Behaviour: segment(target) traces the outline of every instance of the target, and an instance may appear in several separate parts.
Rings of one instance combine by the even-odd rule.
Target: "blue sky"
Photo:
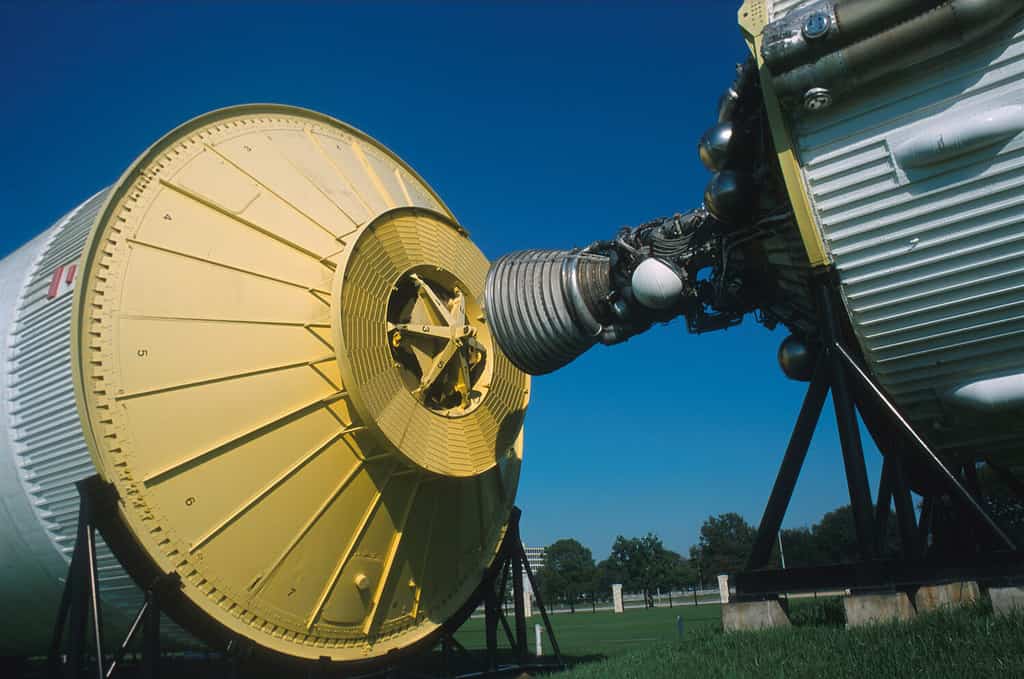
[[[695,155],[696,140],[713,121],[715,103],[746,51],[734,19],[738,1],[666,3],[412,3],[389,5],[318,3],[0,4],[0,82],[5,93],[0,125],[5,132],[0,197],[7,213],[0,236],[0,255],[14,249],[117,176],[146,147],[175,125],[208,110],[237,103],[271,101],[317,109],[357,126],[382,141],[415,167],[440,194],[491,259],[518,248],[582,246],[621,227],[697,206],[708,177]],[[735,511],[757,524],[805,388],[784,378],[774,360],[783,331],[769,332],[749,320],[737,329],[696,337],[675,321],[614,348],[598,347],[560,372],[534,380],[519,498],[526,542],[543,545],[561,537],[577,537],[603,559],[616,535],[659,534],[670,548],[685,552],[695,540],[707,515]],[[828,410],[814,441],[785,526],[805,525],[848,500],[834,423]],[[870,477],[876,484],[881,461],[868,444]]]

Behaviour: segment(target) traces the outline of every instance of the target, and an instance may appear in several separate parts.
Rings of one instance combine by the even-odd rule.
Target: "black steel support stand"
[[[874,524],[871,495],[853,397],[847,383],[847,371],[834,348],[840,346],[841,332],[835,306],[834,287],[822,284],[818,286],[819,306],[821,312],[825,343],[824,355],[831,371],[833,401],[859,547],[862,558],[869,559],[874,556],[875,548]]]
[[[824,281],[818,281],[816,291],[824,344],[788,445],[771,495],[765,509],[747,566],[748,571],[766,566],[809,448],[815,430],[820,419],[826,397],[831,391],[859,550],[863,558],[872,559],[881,543],[877,529],[878,515],[871,495],[857,417],[855,399],[848,382],[847,369],[841,355],[833,348],[838,346],[842,335],[836,310],[835,288]],[[879,496],[878,505],[888,514],[892,489],[887,487]]]
[[[754,570],[768,563],[772,549],[805,459],[829,389],[826,369],[823,361],[819,360],[798,417],[758,530],[752,552],[747,565],[747,570]]]
[[[875,538],[874,553],[879,554],[883,552],[888,530],[888,526],[892,501],[893,468],[896,462],[891,456],[884,459],[874,513],[874,530]]]
[[[96,556],[96,535],[103,535],[110,546],[124,548],[123,537],[117,531],[117,496],[112,486],[93,476],[77,483],[79,510],[76,540],[53,632],[47,665],[50,679],[109,679],[121,667],[128,652],[135,646],[142,652],[137,674],[145,679],[157,679],[160,671],[161,650],[160,639],[161,609],[171,601],[180,584],[178,576],[149,571],[137,571],[143,579],[152,578],[149,585],[143,588],[144,600],[117,649],[107,649],[104,639],[104,622]],[[466,609],[466,615],[482,603],[485,609],[487,646],[485,674],[521,668],[555,669],[564,667],[559,645],[522,545],[519,524],[522,510],[513,507],[506,532],[493,566]],[[524,574],[530,583],[553,651],[555,663],[529,662],[527,656],[527,621],[525,615]],[[440,635],[441,653],[447,668],[453,650],[475,663],[478,659],[452,636],[457,628],[444,628]],[[497,627],[500,623],[517,661],[516,665],[499,667]],[[514,626],[510,624],[502,607],[510,576],[512,583]],[[232,662],[229,674],[237,674],[239,653],[231,649],[236,644],[228,643],[226,652]],[[404,672],[398,663],[388,671]]]
[[[513,508],[503,542],[498,552],[497,566],[484,581],[478,591],[478,600],[484,605],[486,650],[484,673],[488,674],[515,669],[535,668],[544,664],[527,662],[527,620],[525,614],[525,592],[523,576],[529,581],[555,658],[555,665],[546,665],[545,670],[565,667],[553,628],[522,544],[519,528],[521,510]],[[498,627],[500,623],[510,648],[516,657],[517,666],[500,667],[499,662]],[[441,639],[443,657],[450,673],[450,649],[454,648],[464,655],[470,655],[453,637],[453,629]],[[510,624],[502,608],[510,577],[512,581],[513,609],[513,624]]]
[[[973,466],[954,473],[929,447],[845,347],[839,299],[834,274],[825,274],[814,280],[822,335],[818,361],[758,529],[745,574],[737,574],[736,583],[739,596],[771,595],[767,588],[804,577],[811,581],[822,580],[808,569],[795,569],[791,577],[754,573],[767,566],[827,395],[831,392],[862,566],[871,563],[885,551],[891,508],[895,507],[903,560],[909,563],[924,558],[936,511],[933,497],[925,497],[920,521],[916,520],[910,489],[906,480],[907,456],[916,453],[919,462],[945,483],[951,498],[1006,550],[1017,549],[980,503]],[[885,458],[876,501],[872,500],[856,411],[868,408],[884,417],[894,433],[891,441],[876,440]],[[887,567],[857,571],[862,574],[877,572],[888,577],[903,578],[901,569],[886,561]],[[1013,565],[1024,560],[1020,552],[1003,562]],[[850,572],[832,568],[832,577]],[[916,566],[909,571],[919,574],[927,570]]]
[[[564,668],[565,664],[562,658],[559,646],[536,580],[529,564],[525,550],[522,544],[519,529],[519,518],[521,513],[518,508],[513,508],[513,520],[510,520],[510,530],[514,528],[514,536],[511,547],[514,551],[513,558],[517,560],[527,577],[529,582],[549,640],[551,644],[557,665]],[[526,633],[525,620],[525,615],[523,615],[522,629],[524,633],[519,644],[525,651],[527,642],[525,638]],[[516,629],[520,628],[519,622]]]
[[[961,501],[980,523],[988,528],[1004,547],[1011,550],[1016,550],[1016,546],[982,506],[974,495],[966,489],[960,479],[931,449],[906,420],[895,406],[853,358],[840,342],[836,342],[833,349],[843,360],[850,371],[877,400],[918,450],[926,463],[943,477],[948,485],[952,496]]]
[[[176,586],[176,583],[158,581],[145,590],[145,599],[126,635],[108,662],[104,647],[103,618],[96,559],[96,539],[103,513],[115,511],[111,488],[94,476],[78,482],[79,510],[76,540],[54,629],[48,660],[49,676],[53,679],[64,677],[68,679],[88,678],[103,679],[111,677],[120,664],[137,634],[142,630],[142,676],[151,679],[158,677],[160,656],[160,617],[159,594],[165,586]],[[64,636],[66,627],[69,631],[65,650]]]
[[[521,510],[513,507],[505,535],[493,565],[478,589],[468,608],[474,609],[483,604],[486,648],[482,668],[467,676],[504,676],[511,671],[540,669],[545,670],[560,669],[565,667],[557,640],[522,544],[519,526]],[[555,664],[539,660],[530,663],[527,653],[528,645],[524,577],[529,581],[552,648]],[[453,650],[476,667],[478,659],[453,637],[459,626],[446,628],[439,641],[445,676],[456,676]],[[499,624],[517,663],[511,665],[501,665],[499,655],[498,629]],[[508,619],[504,606],[510,577],[512,581],[512,624]]]
[[[891,464],[892,484],[892,494],[896,511],[902,554],[905,559],[923,556],[923,550],[918,540],[918,534],[914,508],[910,489],[905,480],[904,462],[903,458],[894,458]]]

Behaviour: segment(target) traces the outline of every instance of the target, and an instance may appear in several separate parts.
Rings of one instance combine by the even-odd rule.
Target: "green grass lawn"
[[[619,615],[610,612],[563,614],[551,616],[563,655],[572,668],[555,676],[566,679],[591,679],[762,678],[886,679],[890,677],[927,677],[931,679],[959,679],[1024,677],[1024,615],[995,617],[987,604],[920,615],[911,622],[884,624],[848,630],[842,625],[842,605],[839,599],[792,601],[790,616],[794,624],[793,628],[725,634],[721,630],[719,605],[631,610]],[[456,636],[464,646],[475,651],[485,648],[483,620],[470,620]],[[684,638],[679,640],[675,620],[680,614],[684,621]],[[529,637],[533,651],[533,625],[541,622],[538,615],[530,620]],[[499,630],[499,644],[506,645],[504,634]],[[545,637],[545,651],[550,654],[551,646]]]
[[[687,635],[704,628],[720,628],[721,612],[718,603],[698,606],[677,606],[672,608],[628,609],[622,614],[605,611],[592,612],[588,609],[583,609],[574,614],[562,613],[550,616],[563,656],[588,657],[596,654],[610,656],[647,646],[660,641],[670,641],[677,638],[676,617],[683,616],[684,630]],[[457,633],[456,638],[468,649],[486,649],[483,619],[470,619]],[[536,614],[529,620],[528,633],[530,653],[534,648],[533,624],[543,624],[540,615]],[[545,635],[544,642],[545,653],[551,653],[551,646]],[[504,635],[499,626],[499,644],[507,644]]]

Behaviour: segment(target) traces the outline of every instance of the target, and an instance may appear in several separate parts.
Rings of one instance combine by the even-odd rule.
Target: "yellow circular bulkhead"
[[[79,409],[95,466],[118,491],[120,516],[143,551],[165,572],[180,575],[183,596],[230,633],[287,656],[340,661],[371,660],[422,641],[464,607],[499,548],[517,487],[529,382],[494,345],[480,307],[488,262],[427,184],[389,150],[358,131],[319,113],[276,105],[250,105],[215,111],[181,126],[148,150],[121,178],[93,228],[83,259],[83,276],[75,297],[72,357]]]

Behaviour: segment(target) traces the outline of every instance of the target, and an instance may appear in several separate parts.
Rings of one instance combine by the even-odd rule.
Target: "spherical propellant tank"
[[[334,119],[311,111],[276,105],[249,105],[214,111],[182,125],[145,152],[114,185],[92,197],[47,231],[0,262],[0,376],[0,596],[8,612],[0,639],[0,653],[26,655],[46,649],[74,541],[78,508],[75,481],[96,474],[117,493],[117,521],[130,537],[133,559],[180,578],[181,587],[163,606],[184,628],[212,640],[234,639],[293,658],[367,662],[420,647],[461,615],[495,556],[509,519],[522,457],[522,424],[530,383],[494,345],[479,302],[489,264],[442,201],[410,167],[373,139]],[[100,585],[105,609],[115,621],[133,615],[140,593],[112,554],[100,544]],[[182,644],[181,630],[164,633]]]

